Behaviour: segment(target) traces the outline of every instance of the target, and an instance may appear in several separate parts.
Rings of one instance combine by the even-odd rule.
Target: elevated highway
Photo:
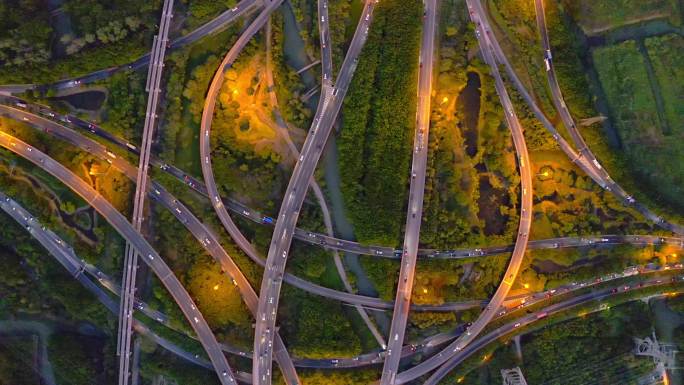
[[[144,256],[144,260],[167,289],[195,331],[200,341],[207,353],[222,385],[230,385],[235,384],[235,378],[210,328],[184,288],[160,256],[116,209],[84,181],[60,164],[56,162],[45,154],[8,134],[0,131],[0,146],[5,148],[31,162],[59,180],[87,202],[126,240],[133,245],[137,252]]]
[[[434,46],[437,12],[437,5],[436,0],[425,0],[421,45],[419,57],[418,83],[417,92],[416,126],[414,136],[412,164],[411,169],[410,186],[402,256],[394,309],[388,339],[388,346],[380,381],[380,385],[389,385],[394,384],[394,379],[398,371],[405,332],[409,314],[417,257],[418,246],[419,246],[428,151],[428,144],[431,110],[432,71],[434,59]]]
[[[367,36],[367,29],[370,23],[375,1],[367,0],[334,88],[330,89],[324,82],[316,114],[285,193],[267,257],[264,275],[262,279],[255,331],[253,365],[253,383],[263,385],[271,384],[270,372],[272,352],[270,348],[274,334],[277,310],[284,269],[300,209],[307,192],[309,184],[338,113],[355,69],[359,54]]]

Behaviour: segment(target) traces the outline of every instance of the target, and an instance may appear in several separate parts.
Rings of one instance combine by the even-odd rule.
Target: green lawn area
[[[671,34],[663,36],[645,39],[645,44],[651,61],[653,65],[657,81],[664,103],[664,111],[669,129],[674,136],[681,136],[684,131],[684,63],[684,38],[678,35]]]
[[[641,191],[659,204],[680,209],[684,206],[683,190],[684,178],[684,143],[678,135],[665,135],[659,121],[656,103],[646,70],[646,64],[634,41],[627,41],[618,45],[598,48],[593,51],[593,58],[603,88],[607,97],[616,128],[623,144],[624,152],[633,176],[637,181]],[[665,83],[674,83],[660,87],[669,103],[678,103],[670,99],[672,93],[677,93],[677,89],[681,89],[681,80],[672,80],[662,66],[670,64],[664,59],[657,59],[655,63],[657,77]],[[667,117],[676,116],[680,112],[675,108],[670,108]],[[681,132],[681,119],[674,125]],[[680,67],[681,63],[672,63],[673,68]],[[651,43],[652,48],[657,43]]]

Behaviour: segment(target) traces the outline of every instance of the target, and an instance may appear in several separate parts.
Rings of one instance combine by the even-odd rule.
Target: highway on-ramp
[[[97,136],[135,155],[139,155],[139,149],[124,139],[113,135],[96,124],[81,119],[72,115],[62,115],[44,106],[33,104],[19,98],[0,95],[0,114],[29,123],[38,122],[52,128],[56,124],[71,126]],[[578,236],[574,237],[561,237],[528,241],[528,250],[544,249],[586,247],[601,245],[630,244],[640,246],[652,244],[665,244],[682,248],[684,244],[684,238],[643,234],[620,235],[616,234]],[[329,235],[306,230],[301,228],[295,228],[294,238],[310,244],[332,250],[372,256],[378,258],[401,259],[402,249],[376,245],[363,245],[356,242],[333,237]],[[461,259],[487,256],[511,252],[514,245],[501,245],[454,249],[418,249],[418,258],[453,259]],[[152,155],[150,162],[203,196],[208,196],[204,182],[197,179],[188,173],[172,165],[166,163]],[[230,198],[220,198],[227,209],[257,224],[271,226],[278,220],[263,214],[259,211]],[[257,257],[256,263],[263,265],[264,261]],[[74,143],[89,152],[88,147]],[[303,290],[309,291],[305,286]]]
[[[388,346],[380,381],[381,385],[393,385],[398,370],[401,357],[401,350],[409,314],[420,235],[420,227],[422,219],[423,202],[428,150],[428,144],[431,109],[432,73],[434,57],[434,46],[436,22],[436,0],[425,0],[421,47],[419,57],[419,65],[417,99],[416,125],[414,137],[410,185],[403,249],[394,309],[388,339]]]
[[[30,161],[59,180],[80,196],[101,214],[104,219],[126,240],[133,245],[137,252],[142,255],[144,260],[167,289],[195,331],[200,341],[207,353],[218,375],[220,382],[224,385],[230,385],[235,384],[235,377],[211,330],[189,295],[177,278],[155,250],[147,242],[116,209],[84,181],[69,170],[49,157],[45,154],[8,134],[0,131],[0,145],[20,156]]]
[[[200,147],[201,165],[209,198],[222,223],[238,246],[243,250],[253,259],[258,257],[252,246],[239,231],[227,212],[219,193],[214,179],[210,156],[211,150],[210,139],[210,131],[213,118],[216,99],[222,85],[225,71],[230,68],[249,41],[268,21],[272,12],[282,4],[282,0],[267,1],[262,11],[241,35],[223,59],[214,76],[207,92],[202,115],[200,131]],[[285,379],[289,385],[300,384],[295,368],[283,342],[274,329],[269,346],[274,354],[268,358],[274,357],[278,363]],[[257,294],[250,298],[249,306],[254,315],[257,322],[262,315],[257,312]],[[282,279],[282,275],[277,279]]]
[[[80,259],[76,256],[72,247],[43,225],[31,214],[4,194],[0,193],[0,209],[2,209],[23,227],[57,259],[60,264],[100,300],[112,313],[116,314],[117,304],[98,287],[85,277],[84,273],[89,275],[116,296],[120,293],[120,288],[112,279],[96,267]],[[634,267],[626,269],[623,274],[615,273],[585,282],[569,284],[551,290],[520,298],[505,307],[497,314],[501,316],[508,313],[506,307],[521,308],[514,303],[525,299],[524,307],[535,304],[553,297],[554,293],[563,294],[600,283],[631,276],[638,272],[642,275],[665,270],[681,270],[684,266],[675,263],[675,265]],[[366,353],[355,357],[331,359],[297,359],[294,364],[299,367],[340,369],[367,366],[382,362],[383,353]],[[418,353],[425,353],[454,338],[464,331],[464,325],[450,332],[437,334],[426,338],[420,342],[402,347],[402,357],[409,357]],[[183,350],[153,333],[143,324],[134,320],[134,327],[137,332],[147,336],[169,351],[190,362],[211,369],[210,365],[202,359]],[[136,300],[136,307],[149,317],[175,330],[168,322],[168,317],[161,313],[152,309],[143,302]],[[222,350],[245,357],[246,353],[221,343]],[[251,374],[237,371],[236,376],[241,382],[251,382]],[[623,284],[617,285],[624,288]],[[181,333],[185,331],[176,330]]]
[[[60,264],[100,302],[114,315],[118,314],[118,305],[107,293],[83,273],[88,274],[115,295],[120,295],[120,288],[107,276],[95,267],[78,258],[71,247],[54,233],[41,224],[38,220],[16,202],[0,192],[0,208],[4,211],[31,234]],[[158,335],[140,321],[133,319],[133,327],[136,332],[145,336],[170,352],[187,361],[205,368],[209,370],[213,369],[210,363],[196,355],[188,352]],[[169,327],[166,316],[150,308],[145,304],[136,300],[136,306],[147,316]],[[236,377],[240,382],[251,383],[251,374],[242,372],[236,372]]]
[[[451,356],[462,350],[473,341],[476,337],[497,314],[515,280],[525,254],[532,217],[532,180],[529,157],[522,129],[515,113],[512,102],[508,94],[490,48],[487,36],[482,25],[474,12],[470,12],[471,17],[477,26],[476,34],[480,42],[480,50],[485,61],[489,66],[495,81],[495,86],[503,107],[505,119],[511,132],[518,160],[518,166],[521,182],[521,189],[520,202],[521,210],[519,227],[513,252],[502,281],[485,309],[466,331],[439,353],[420,364],[398,374],[395,379],[395,384],[402,384],[421,376],[435,369],[441,365]],[[469,9],[480,6],[479,0],[467,0]]]
[[[24,121],[31,127],[42,130],[55,137],[66,141],[90,154],[108,162],[132,180],[134,180],[138,170],[122,157],[117,157],[101,144],[76,132],[69,128],[45,118],[21,110],[0,105],[0,109],[5,115],[17,120]],[[186,226],[201,243],[207,244],[206,237],[217,242],[207,243],[213,247],[205,248],[218,261],[226,261],[236,268],[225,269],[233,278],[240,275],[239,270],[218,242],[218,238],[210,231],[178,200],[166,191],[160,184],[153,182],[152,189],[148,192],[152,199],[158,200],[164,206]],[[305,280],[296,276],[287,273],[282,277],[285,282],[310,293],[352,304],[356,304],[377,309],[389,309],[393,308],[393,303],[374,297],[361,296],[324,287]],[[451,302],[440,305],[412,305],[412,311],[455,311],[468,309],[481,305],[483,301],[467,301],[463,302]],[[265,261],[260,258],[256,260],[262,267]],[[215,249],[212,245],[219,245]],[[26,122],[23,118],[30,119]]]
[[[534,99],[525,88],[500,46],[493,32],[485,11],[481,7],[471,10],[477,14],[483,24],[495,55],[498,61],[503,64],[510,79],[534,114],[552,135],[559,145],[562,151],[590,177],[603,188],[607,190],[620,199],[622,203],[635,209],[648,219],[662,228],[680,235],[684,235],[684,227],[678,224],[669,222],[656,214],[642,204],[638,202],[610,177],[606,170],[601,167],[594,155],[585,156],[576,152],[558,132],[539,107]],[[581,140],[579,147],[585,152],[589,151],[581,137],[576,129],[573,134],[577,136],[576,140]],[[560,99],[555,102],[565,104]],[[568,128],[572,133],[572,123]]]
[[[367,0],[334,88],[330,89],[323,82],[323,89],[316,114],[285,193],[269,249],[264,274],[262,279],[255,331],[253,365],[252,371],[254,384],[266,385],[271,383],[271,371],[272,344],[275,328],[277,310],[284,269],[300,209],[307,192],[309,184],[341,106],[356,65],[360,52],[365,42],[375,2],[374,0]]]
[[[589,302],[602,300],[614,295],[623,294],[632,288],[628,285],[623,287],[602,289],[577,296],[564,301],[549,306],[534,313],[524,315],[498,328],[476,340],[462,351],[450,358],[448,362],[432,374],[424,383],[424,385],[435,385],[464,360],[484,347],[500,338],[510,334],[525,327],[533,324],[553,314],[558,313]],[[640,287],[653,287],[669,285],[673,281],[658,279],[648,279],[640,282]],[[679,276],[674,278],[676,281],[681,282],[683,277]]]

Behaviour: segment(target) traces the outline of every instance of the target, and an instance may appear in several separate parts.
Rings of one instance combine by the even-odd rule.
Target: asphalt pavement
[[[267,257],[264,275],[262,279],[255,331],[252,378],[255,384],[266,385],[271,383],[271,359],[273,352],[271,348],[275,329],[277,310],[284,269],[300,209],[307,192],[309,184],[338,113],[355,69],[359,54],[365,42],[375,0],[367,0],[333,90],[323,82],[321,96],[314,119],[285,193]]]
[[[502,281],[484,310],[465,332],[443,349],[440,353],[405,371],[398,374],[395,379],[395,383],[400,384],[423,375],[439,367],[451,357],[466,348],[498,313],[515,280],[525,254],[532,218],[532,178],[529,159],[522,128],[514,111],[512,102],[507,92],[490,47],[488,32],[479,19],[473,8],[482,7],[478,0],[466,0],[471,18],[476,25],[476,35],[479,40],[483,59],[489,66],[495,81],[495,87],[504,110],[504,115],[513,138],[521,181],[521,208],[520,221],[514,249]]]
[[[59,180],[92,206],[126,240],[134,246],[137,252],[144,256],[144,260],[167,289],[195,331],[209,357],[221,383],[225,385],[235,384],[235,378],[211,330],[185,289],[170,269],[155,250],[147,242],[116,209],[83,180],[47,155],[4,132],[0,132],[0,145],[20,156],[30,161]]]
[[[140,232],[142,226],[144,206],[147,189],[149,160],[153,134],[157,116],[156,112],[159,98],[163,65],[171,19],[173,15],[173,0],[164,0],[159,29],[159,34],[154,36],[154,41],[152,47],[152,60],[149,67],[146,90],[148,94],[148,100],[142,136],[142,140],[133,206],[133,212],[131,222],[135,230]],[[117,351],[119,358],[119,385],[128,385],[130,377],[130,361],[132,330],[132,323],[134,308],[134,298],[136,287],[136,280],[138,265],[138,256],[131,244],[127,243],[126,246],[123,270],[121,299],[120,306]]]
[[[94,123],[85,121],[71,115],[62,115],[44,106],[29,103],[19,98],[0,95],[0,113],[14,119],[42,123],[49,119],[65,126],[71,126],[97,136],[135,155],[139,155],[139,148],[124,139],[113,135]],[[577,237],[562,237],[528,241],[528,249],[550,249],[622,244],[645,245],[662,243],[674,246],[684,247],[684,238],[678,237],[633,234],[627,235],[608,234]],[[307,243],[332,250],[372,256],[378,258],[401,259],[402,248],[373,245],[365,245],[296,227],[294,238]],[[462,259],[487,256],[511,252],[515,245],[504,245],[465,249],[418,249],[418,258],[437,259]],[[273,226],[278,220],[263,214],[257,209],[251,208],[235,200],[228,198],[220,198],[227,209],[243,218],[265,226]],[[186,172],[157,158],[152,156],[150,162],[200,194],[209,197],[203,181],[198,180]],[[264,265],[263,261],[257,263]]]
[[[632,207],[653,223],[664,229],[680,235],[684,235],[684,227],[678,224],[669,222],[640,203],[613,180],[605,169],[601,166],[596,158],[589,150],[576,127],[573,129],[574,123],[567,121],[569,131],[573,137],[579,144],[581,152],[577,153],[558,132],[539,107],[536,102],[523,85],[500,46],[492,30],[485,12],[481,9],[475,10],[479,18],[489,32],[489,39],[496,58],[504,67],[513,84],[534,114],[551,134],[567,157],[580,168],[600,186],[614,195],[625,205]],[[552,86],[552,97],[555,93],[560,99],[554,97],[554,103],[558,103],[563,107],[559,111],[563,120],[570,116],[560,93],[559,88],[554,91]],[[551,60],[549,64],[553,70],[553,61]],[[546,56],[550,56],[551,52],[545,53]],[[568,114],[563,119],[564,111]]]
[[[634,289],[634,286],[627,285],[616,288],[608,288],[580,295],[559,303],[551,305],[536,312],[524,315],[496,329],[475,341],[464,350],[451,358],[425,381],[423,385],[436,385],[450,372],[459,364],[489,344],[504,336],[508,336],[549,316],[593,301],[600,301],[611,296],[623,294],[628,291]],[[673,281],[658,279],[653,279],[642,281],[639,287],[652,287],[669,285]],[[684,276],[678,276],[676,281],[681,282]]]
[[[398,284],[388,340],[388,346],[380,381],[380,385],[392,385],[398,370],[401,357],[401,348],[403,344],[409,313],[417,259],[417,253],[420,240],[420,227],[422,219],[423,202],[428,150],[428,144],[431,110],[432,71],[434,60],[434,45],[437,17],[436,0],[425,0],[421,46],[419,58],[416,122],[414,137],[410,184],[404,240]]]

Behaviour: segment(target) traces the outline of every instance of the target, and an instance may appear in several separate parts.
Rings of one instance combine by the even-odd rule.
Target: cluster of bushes
[[[434,87],[425,192],[423,222],[421,226],[421,243],[429,247],[450,248],[482,244],[485,240],[506,242],[515,231],[517,177],[510,133],[503,121],[503,114],[488,67],[477,58],[472,58],[472,52],[478,44],[463,1],[453,0],[443,4],[441,13],[440,46],[436,80]]]
[[[68,29],[57,35],[50,24],[48,9],[42,2],[32,1],[17,1],[13,0],[0,6],[0,24],[9,31],[9,39],[0,41],[0,64],[3,64],[0,73],[0,83],[45,83],[98,70],[132,61],[142,55],[150,44],[152,32],[156,29],[161,1],[157,0],[143,3],[129,0],[120,1],[115,4],[94,0],[79,1],[73,0],[65,1],[62,6],[64,22]]]
[[[106,116],[102,125],[105,128],[112,134],[125,138],[134,143],[140,143],[142,133],[144,124],[148,94],[145,92],[144,85],[145,80],[143,74],[136,72],[126,71],[114,75],[107,81],[108,89],[108,94],[105,106],[104,112]]]
[[[163,112],[160,128],[159,154],[162,159],[198,176],[202,175],[200,169],[198,132],[205,96],[212,78],[222,58],[226,54],[237,37],[238,27],[234,25],[223,32],[205,38],[191,46],[170,54],[164,71],[167,87],[164,102],[161,107]]]
[[[282,302],[287,303],[287,307],[281,307],[278,316],[281,329],[281,334],[288,343],[288,349],[294,356],[309,358],[350,357],[361,353],[361,343],[345,313],[343,304],[299,291],[285,285],[282,295]]]
[[[95,381],[105,381],[101,359],[104,355],[108,355],[111,361],[114,361],[114,355],[111,346],[105,345],[101,339],[94,337],[90,337],[69,333],[55,333],[50,336],[48,346],[48,355],[55,377],[59,381],[64,381],[76,385],[86,385],[91,384]],[[109,372],[110,377],[115,373]],[[108,347],[110,351],[104,351]]]
[[[35,351],[35,345],[32,337],[21,337],[7,338],[5,337],[0,345],[0,378],[14,385],[32,385],[40,382],[40,377],[33,369],[31,359]]]

